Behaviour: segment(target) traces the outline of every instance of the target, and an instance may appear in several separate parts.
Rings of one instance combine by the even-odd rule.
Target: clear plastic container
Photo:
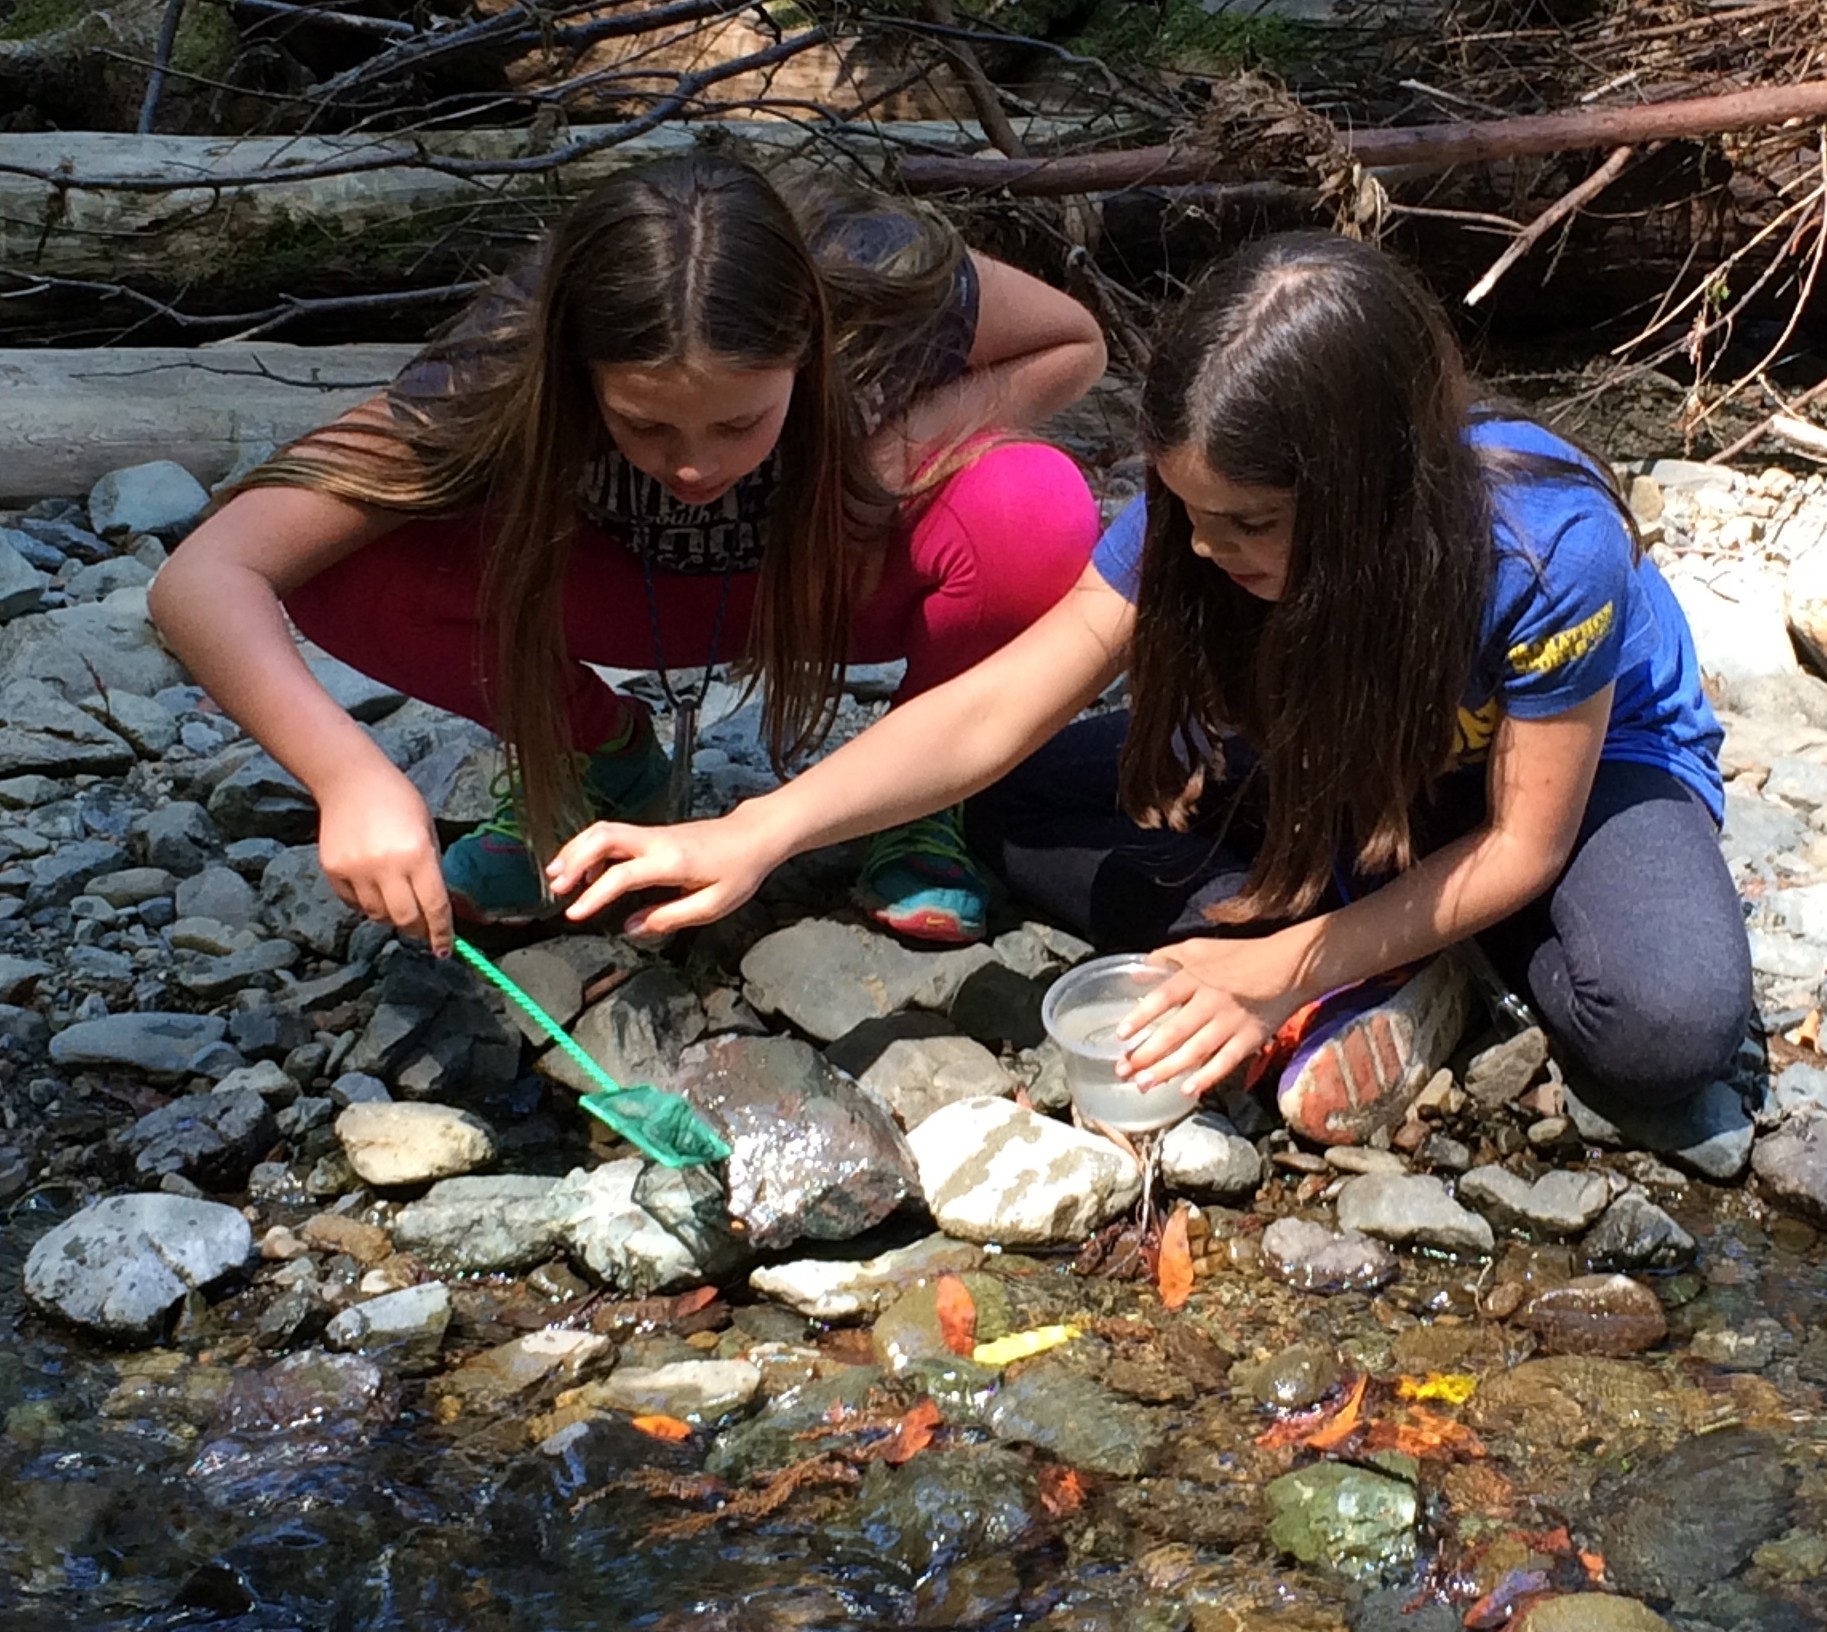
[[[1055,981],[1044,998],[1042,1017],[1047,1032],[1064,1053],[1071,1096],[1082,1115],[1122,1132],[1146,1132],[1170,1126],[1197,1109],[1197,1101],[1181,1093],[1176,1078],[1142,1091],[1116,1074],[1116,1063],[1138,1039],[1118,1039],[1116,1028],[1137,1003],[1171,974],[1131,953],[1102,957],[1078,966]]]

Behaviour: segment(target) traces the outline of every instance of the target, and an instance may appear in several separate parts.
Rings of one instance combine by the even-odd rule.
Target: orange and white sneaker
[[[1330,993],[1294,1016],[1276,1037],[1258,1078],[1280,1058],[1285,1060],[1275,1098],[1285,1122],[1296,1134],[1322,1145],[1363,1143],[1379,1128],[1399,1125],[1420,1090],[1449,1057],[1466,1030],[1472,1007],[1472,989],[1457,958],[1443,954]]]

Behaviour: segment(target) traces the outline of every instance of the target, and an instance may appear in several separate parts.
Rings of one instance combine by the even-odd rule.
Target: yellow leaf
[[[1477,1389],[1477,1379],[1472,1375],[1431,1372],[1420,1378],[1404,1376],[1398,1380],[1397,1391],[1399,1399],[1418,1401],[1436,1400],[1456,1406],[1464,1404]]]
[[[1045,1326],[1007,1335],[994,1341],[976,1345],[971,1357],[976,1364],[998,1368],[1040,1353],[1070,1341],[1080,1335],[1080,1329],[1071,1324]]]

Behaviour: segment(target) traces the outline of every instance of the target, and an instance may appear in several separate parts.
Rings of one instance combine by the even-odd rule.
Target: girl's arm
[[[900,421],[881,432],[884,473],[901,486],[932,452],[984,429],[1021,430],[1035,425],[1081,398],[1104,373],[1108,357],[1097,319],[1076,300],[1042,281],[1005,264],[972,252],[979,288],[978,320],[964,376],[917,399]]]
[[[399,515],[299,487],[262,487],[240,492],[192,533],[162,567],[149,592],[149,613],[173,651],[222,708],[308,789],[320,807],[319,857],[338,896],[367,915],[428,939],[438,952],[450,947],[451,923],[433,823],[420,795],[367,734],[316,681],[300,655],[280,605],[284,595],[401,522]]]
[[[776,791],[745,803],[723,818],[662,829],[598,823],[571,840],[551,863],[548,880],[558,896],[589,883],[566,913],[573,920],[588,919],[631,890],[657,887],[680,892],[679,898],[630,918],[628,933],[655,935],[714,920],[744,903],[774,867],[801,851],[871,833],[948,806],[992,783],[1057,732],[1108,685],[1122,666],[1133,625],[1133,607],[1091,565],[1061,602],[1020,636],[964,674],[897,707],[868,730]]]
[[[1327,992],[1438,951],[1506,918],[1546,891],[1563,871],[1578,836],[1610,716],[1613,687],[1609,686],[1564,714],[1537,720],[1505,718],[1496,732],[1487,771],[1488,818],[1482,827],[1430,854],[1397,878],[1354,903],[1260,939],[1199,938],[1161,949],[1154,959],[1179,966],[1179,973],[1148,997],[1124,1023],[1126,1035],[1160,1021],[1118,1069],[1149,1085],[1191,1071],[1183,1091],[1200,1094],[1246,1062],[1296,1009]]]

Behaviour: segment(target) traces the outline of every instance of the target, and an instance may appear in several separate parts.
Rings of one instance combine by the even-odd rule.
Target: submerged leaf
[[[657,1439],[676,1442],[689,1438],[692,1432],[691,1425],[673,1416],[661,1414],[637,1416],[631,1419],[631,1426],[643,1433]]]
[[[1451,1405],[1461,1405],[1471,1398],[1477,1387],[1477,1378],[1471,1374],[1430,1372],[1422,1377],[1403,1376],[1397,1381],[1397,1394],[1400,1399],[1417,1401],[1438,1400]]]
[[[882,1460],[893,1466],[901,1465],[926,1448],[932,1441],[935,1431],[943,1422],[939,1406],[930,1398],[926,1398],[907,1411],[896,1425],[893,1434],[881,1453]]]
[[[1188,1226],[1189,1208],[1180,1205],[1168,1218],[1162,1234],[1157,1271],[1157,1283],[1164,1308],[1170,1311],[1179,1309],[1186,1303],[1193,1289],[1194,1277],[1189,1241]]]
[[[991,1367],[1001,1367],[1032,1356],[1072,1340],[1080,1335],[1080,1327],[1068,1324],[1045,1326],[1007,1335],[992,1342],[976,1345],[970,1356],[976,1364]]]
[[[970,1290],[956,1274],[946,1274],[939,1277],[936,1287],[936,1311],[942,1337],[949,1351],[962,1357],[971,1358],[975,1346],[976,1308]]]

